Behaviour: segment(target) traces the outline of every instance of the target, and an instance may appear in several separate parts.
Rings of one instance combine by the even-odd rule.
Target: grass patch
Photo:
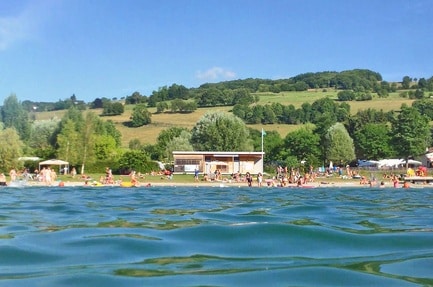
[[[129,142],[133,139],[138,139],[143,144],[155,144],[158,136],[161,131],[171,127],[184,127],[188,129],[192,129],[196,122],[208,111],[223,111],[227,112],[231,111],[232,107],[222,107],[200,108],[191,113],[164,113],[156,114],[156,108],[148,108],[152,115],[152,123],[148,125],[136,128],[130,127],[125,125],[130,119],[134,105],[125,105],[125,111],[122,115],[101,117],[105,120],[112,120],[117,128],[122,134],[122,147],[128,147]],[[331,89],[326,90],[325,92],[321,89],[298,92],[264,93],[257,93],[260,97],[259,105],[279,103],[283,105],[292,105],[299,109],[305,102],[311,103],[325,97],[329,97],[336,100],[338,91]],[[411,106],[414,100],[400,97],[398,92],[392,93],[386,98],[379,98],[375,94],[372,101],[352,101],[347,103],[351,106],[351,113],[354,114],[361,110],[365,110],[369,108],[373,108],[377,110],[390,111],[400,110],[401,105],[404,104]],[[284,138],[288,133],[298,129],[301,125],[291,125],[281,124],[267,125],[256,124],[247,126],[259,130],[264,129],[270,131],[277,131]],[[50,112],[39,112],[35,113],[36,120],[42,120],[61,119],[66,111],[52,111]],[[87,110],[99,115],[102,113],[102,109]]]

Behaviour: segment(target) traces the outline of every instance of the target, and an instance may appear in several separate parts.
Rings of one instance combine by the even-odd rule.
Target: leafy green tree
[[[414,93],[413,94],[414,97],[412,98],[419,99],[423,99],[424,97],[424,91],[421,89],[416,89]]]
[[[248,89],[244,88],[241,88],[233,90],[232,101],[232,105],[240,104],[247,105],[252,104],[258,102],[259,98],[258,95],[256,98],[253,94],[252,96],[250,92]]]
[[[412,103],[412,107],[418,110],[421,114],[426,116],[431,120],[433,120],[433,100],[431,99],[422,99],[420,100],[416,100]]]
[[[147,144],[143,146],[142,146],[140,150],[145,153],[149,155],[152,160],[159,161],[164,160],[165,153],[165,149],[161,149],[163,148],[157,144]]]
[[[338,122],[346,122],[350,117],[350,105],[344,102],[338,106],[335,112],[336,112],[336,118]]]
[[[85,120],[80,132],[80,142],[79,144],[83,147],[80,154],[81,158],[81,174],[84,174],[85,165],[89,162],[91,162],[94,160],[95,152],[94,144],[95,144],[95,132],[96,125],[98,121],[98,117],[94,113],[88,112],[86,115]]]
[[[118,102],[108,102],[103,105],[103,111],[101,115],[104,116],[109,116],[120,115],[124,113],[124,107],[122,103]]]
[[[335,122],[337,121],[337,111],[339,107],[340,106],[331,99],[327,97],[315,101],[311,106],[312,118],[310,122],[315,123],[321,122],[323,118],[323,115],[325,115]]]
[[[176,99],[184,99],[184,100],[188,99],[189,95],[189,90],[185,87],[182,85],[172,84],[168,89],[168,98],[169,100]]]
[[[263,114],[262,123],[265,124],[273,124],[277,122],[277,117],[274,112],[274,111],[270,105],[265,105],[263,109]]]
[[[356,101],[365,101],[372,100],[372,96],[371,93],[367,92],[360,92],[356,93]]]
[[[118,129],[116,127],[113,121],[111,120],[103,121],[97,118],[94,119],[95,123],[95,134],[104,136],[106,135],[111,137],[115,139],[116,147],[120,147],[122,142],[122,135]]]
[[[181,112],[186,113],[191,113],[197,110],[198,107],[196,102],[194,101],[184,101],[183,105],[182,106]]]
[[[325,136],[325,152],[327,160],[339,163],[345,164],[355,159],[356,158],[354,144],[353,140],[342,123],[336,123],[329,128],[327,133]]]
[[[165,101],[169,99],[168,88],[169,87],[165,86],[159,88],[158,91],[153,91],[151,96],[149,97],[148,102],[148,106],[151,107],[155,107],[156,103],[161,101]]]
[[[148,155],[147,155],[141,151],[132,150],[126,152],[120,157],[119,161],[119,165],[122,171],[126,173],[133,170],[144,173],[146,172],[150,172],[153,170],[159,170],[157,163],[151,160]]]
[[[135,139],[130,140],[129,144],[128,145],[129,149],[134,150],[140,150],[142,147],[140,140],[135,138]]]
[[[197,104],[193,101],[187,101],[180,99],[175,99],[171,101],[171,112],[175,113],[176,112],[189,113],[195,111],[197,108]]]
[[[57,135],[58,154],[62,159],[66,159],[73,164],[81,164],[81,172],[83,175],[85,166],[88,163],[94,163],[96,159],[95,152],[95,138],[98,134],[97,131],[100,132],[104,130],[105,125],[101,123],[101,121],[98,116],[91,112],[87,112],[85,118],[83,118],[82,112],[74,109],[69,109],[60,122],[60,129]],[[113,138],[116,143],[116,139],[113,136]],[[107,129],[110,125],[108,122]],[[108,134],[100,134],[104,136]]]
[[[295,106],[291,104],[287,106],[284,106],[282,112],[282,113],[280,117],[282,123],[291,124],[299,124],[301,121],[301,113],[302,113],[301,109],[298,109],[298,110],[294,107]]]
[[[163,148],[164,149],[166,148],[173,139],[180,136],[183,131],[188,131],[188,129],[180,127],[170,127],[170,128],[163,130],[160,132],[157,138],[157,144]]]
[[[311,104],[307,102],[306,102],[302,104],[301,107],[300,111],[298,112],[299,118],[301,123],[305,123],[312,122],[314,113],[313,108]]]
[[[173,157],[172,152],[175,151],[193,151],[194,149],[190,141],[191,139],[191,135],[190,131],[182,130],[179,136],[173,138],[169,141],[167,145],[166,144],[165,154],[167,161],[172,161]]]
[[[134,127],[138,127],[152,123],[151,122],[151,113],[149,112],[144,104],[139,104],[134,107],[133,110],[131,117],[131,126]]]
[[[351,101],[355,100],[356,95],[355,94],[353,91],[349,90],[341,90],[343,91],[339,91],[337,95],[339,101]]]
[[[98,109],[103,108],[104,103],[102,99],[101,98],[97,98],[90,104],[90,108],[93,109]]]
[[[91,109],[95,109],[104,108],[106,106],[110,106],[112,104],[111,100],[105,97],[101,97],[103,98],[97,98],[92,102],[90,103],[90,107]]]
[[[405,89],[409,89],[410,87],[410,86],[412,79],[408,76],[404,76],[402,80],[402,88]]]
[[[18,100],[16,95],[12,94],[4,100],[3,106],[1,108],[1,119],[4,124],[5,128],[13,128],[17,131],[19,135],[21,140],[26,141],[29,139],[30,135],[31,126],[29,122],[28,112],[26,111]]]
[[[55,156],[55,150],[52,144],[52,137],[57,128],[58,122],[53,120],[48,121],[36,121],[32,123],[30,137],[28,141],[28,147],[32,150],[31,154],[45,159],[54,158]]]
[[[285,156],[281,153],[286,150],[284,149],[283,140],[280,134],[276,131],[265,131],[265,134],[263,138],[263,149],[265,153],[264,159],[265,163],[271,165],[275,161],[281,162]],[[261,151],[262,137],[262,132],[258,130],[252,128],[248,128],[251,140],[253,144],[253,151]]]
[[[248,151],[252,150],[252,145],[249,140],[249,132],[244,122],[239,118],[231,114],[220,112],[208,112],[196,123],[192,130],[192,136],[191,141],[195,149],[201,151]]]
[[[383,112],[382,110],[378,111],[374,109],[370,108],[369,108],[365,110],[360,110],[354,115],[349,117],[348,120],[348,128],[347,128],[350,135],[353,136],[356,131],[361,129],[364,125],[371,123],[376,124],[383,124],[388,122],[389,121],[389,117],[387,113]]]
[[[320,163],[320,159],[321,151],[319,147],[320,139],[319,135],[315,134],[313,130],[312,126],[307,125],[295,131],[288,133],[284,140],[284,146],[288,151],[289,155],[297,158],[298,162],[305,160],[310,165],[316,165]]]
[[[431,143],[431,134],[428,117],[421,114],[419,111],[412,107],[408,107],[407,105],[402,105],[401,111],[392,123],[393,144],[398,155],[407,159],[411,156],[417,156],[423,154],[428,146],[429,147]]]
[[[80,154],[82,150],[79,131],[78,132],[76,128],[76,124],[71,119],[67,119],[65,123],[64,121],[63,127],[60,132],[57,136],[57,143],[58,147],[57,151],[58,157],[73,164],[76,164],[80,162]]]
[[[125,100],[125,104],[135,104],[146,103],[147,99],[147,97],[142,95],[138,92],[136,91],[131,95],[126,97]]]
[[[108,135],[96,135],[95,138],[95,144],[94,146],[96,159],[99,160],[114,160],[120,153],[117,147],[116,142],[114,138]]]
[[[179,137],[184,131],[189,133],[188,129],[181,127],[171,127],[161,131],[158,136],[156,144],[152,145],[145,145],[142,149],[145,153],[149,155],[153,160],[164,161],[168,160],[166,151],[170,145],[173,141],[173,139]]]
[[[301,163],[300,162],[296,156],[287,156],[282,163],[282,165],[287,167],[290,168],[297,168],[301,167]]]
[[[81,111],[74,107],[70,107],[63,116],[60,122],[58,130],[60,131],[68,120],[70,120],[74,123],[76,131],[80,131],[83,127],[85,123],[84,122],[82,111]]]
[[[204,90],[199,97],[197,101],[198,106],[203,107],[211,106],[224,105],[224,103],[220,100],[224,98],[223,92],[222,91],[215,88],[211,88]]]
[[[183,103],[184,102],[180,99],[176,99],[172,100],[170,104],[170,108],[172,113],[175,113],[181,110]]]
[[[248,119],[247,118],[247,116],[251,111],[250,107],[247,105],[241,104],[237,104],[233,107],[232,112],[233,114],[238,117],[244,120]]]
[[[23,142],[19,138],[18,132],[13,128],[0,129],[0,171],[9,172],[9,170],[13,168],[17,169],[22,167],[22,163],[17,159],[22,156],[22,152]]]
[[[390,130],[387,124],[383,123],[367,123],[354,132],[354,138],[356,153],[359,159],[373,159],[377,160],[390,157],[394,154],[391,148],[391,141]]]
[[[164,101],[162,102],[160,102],[156,103],[156,107],[157,113],[162,113],[169,108],[168,103]]]
[[[262,123],[264,116],[264,106],[260,105],[254,105],[251,110],[251,112],[248,117],[247,122],[251,124],[257,124]]]

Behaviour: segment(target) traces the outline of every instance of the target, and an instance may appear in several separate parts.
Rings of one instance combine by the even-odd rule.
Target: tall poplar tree
[[[327,160],[342,164],[346,164],[355,159],[356,158],[354,144],[353,140],[342,123],[336,123],[329,128],[327,133],[325,136],[325,152]]]

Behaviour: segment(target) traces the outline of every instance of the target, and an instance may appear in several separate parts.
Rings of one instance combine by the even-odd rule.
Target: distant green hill
[[[229,112],[234,107],[230,106],[199,108],[192,113],[181,114],[179,113],[156,113],[156,108],[148,108],[152,115],[152,124],[137,128],[126,127],[125,123],[129,121],[134,105],[125,105],[125,111],[122,115],[102,117],[106,120],[111,120],[115,123],[116,127],[122,134],[122,145],[127,147],[131,139],[139,139],[141,143],[154,144],[160,132],[165,129],[173,126],[191,128],[207,111],[214,110],[219,110]],[[338,92],[334,90],[326,91],[322,89],[312,90],[299,92],[261,93],[254,93],[260,96],[260,100],[257,104],[263,105],[277,102],[286,105],[292,104],[298,108],[304,103],[312,103],[317,100],[324,97],[329,97],[335,100]],[[384,111],[399,110],[403,103],[411,105],[413,101],[407,98],[400,97],[398,93],[392,93],[386,98],[373,97],[372,101],[352,101],[347,103],[351,106],[351,112],[355,113],[359,110],[371,108]],[[248,125],[258,130],[264,129],[278,131],[283,136],[299,127],[300,126],[283,124],[263,125]],[[61,118],[64,113],[63,109],[62,111],[39,112],[35,113],[35,120],[41,120],[55,118]],[[102,109],[86,110],[101,114]]]

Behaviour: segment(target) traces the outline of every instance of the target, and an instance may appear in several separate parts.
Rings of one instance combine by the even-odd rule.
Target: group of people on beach
[[[55,182],[57,178],[57,174],[54,169],[51,169],[48,165],[47,167],[43,167],[40,171],[36,169],[32,174],[26,167],[21,171],[17,171],[14,167],[9,171],[10,183],[13,183],[22,180],[26,181],[31,180],[35,181],[40,182],[46,185],[51,185]],[[1,172],[0,177],[0,186],[7,186],[7,179],[5,174]]]

